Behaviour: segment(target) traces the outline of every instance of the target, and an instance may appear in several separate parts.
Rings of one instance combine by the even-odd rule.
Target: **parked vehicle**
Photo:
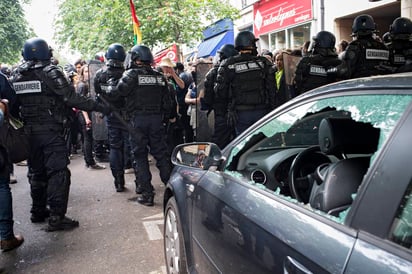
[[[412,273],[412,74],[408,73],[349,80],[325,86],[303,94],[268,114],[221,151],[214,143],[186,143],[175,148],[172,157],[175,167],[164,194],[164,249],[167,273]],[[204,157],[199,161],[200,153]]]

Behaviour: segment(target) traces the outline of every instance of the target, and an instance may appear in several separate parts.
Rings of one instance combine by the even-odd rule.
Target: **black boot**
[[[64,216],[63,217],[59,216],[52,216],[49,218],[47,230],[48,232],[62,230],[68,230],[73,229],[79,226],[79,222],[77,221]]]
[[[138,183],[135,179],[135,184],[136,188],[135,193],[137,194],[141,194],[143,193],[143,189],[140,183]]]
[[[115,187],[117,192],[123,192],[125,188],[125,181],[124,174],[122,171],[121,173],[117,173],[115,177],[115,182],[114,180]]]
[[[31,211],[31,218],[30,218],[32,223],[38,223],[45,222],[46,218],[48,218],[50,215],[50,213],[48,209],[43,209],[45,210],[37,211]]]
[[[153,206],[154,204],[154,193],[143,193],[141,197],[138,197],[137,202],[144,205],[149,206]]]

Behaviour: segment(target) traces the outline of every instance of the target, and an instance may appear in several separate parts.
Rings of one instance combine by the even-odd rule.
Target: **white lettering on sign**
[[[366,59],[383,60],[389,60],[389,52],[388,50],[370,49],[366,49]]]
[[[294,8],[290,10],[286,11],[281,7],[280,7],[277,13],[277,15],[273,16],[271,13],[270,18],[263,20],[263,25],[266,26],[278,22],[280,22],[281,27],[282,25],[284,20],[292,17],[296,15],[296,9]]]
[[[13,86],[16,92],[16,94],[36,93],[40,93],[42,91],[41,86],[41,82],[39,81],[26,81],[22,82],[19,82],[13,83]]]
[[[325,76],[327,75],[325,68],[321,66],[311,65],[310,68],[310,72],[308,72],[312,75]]]

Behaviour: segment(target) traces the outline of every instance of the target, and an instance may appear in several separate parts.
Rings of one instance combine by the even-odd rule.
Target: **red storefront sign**
[[[313,16],[312,9],[312,0],[262,0],[254,4],[253,10],[254,18],[254,34],[257,36],[278,30],[287,28],[290,26],[298,24],[312,20]]]
[[[171,61],[176,62],[178,61],[177,47],[176,44],[173,44],[173,45],[156,53],[154,56],[154,61],[156,64],[160,63],[162,58],[165,57],[167,57],[171,59]]]

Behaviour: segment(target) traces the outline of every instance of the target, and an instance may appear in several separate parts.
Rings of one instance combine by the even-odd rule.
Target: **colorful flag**
[[[142,39],[142,34],[140,28],[140,23],[136,15],[134,4],[133,5],[133,0],[130,0],[130,6],[132,17],[133,24],[134,38],[134,44],[137,45],[141,43]]]

